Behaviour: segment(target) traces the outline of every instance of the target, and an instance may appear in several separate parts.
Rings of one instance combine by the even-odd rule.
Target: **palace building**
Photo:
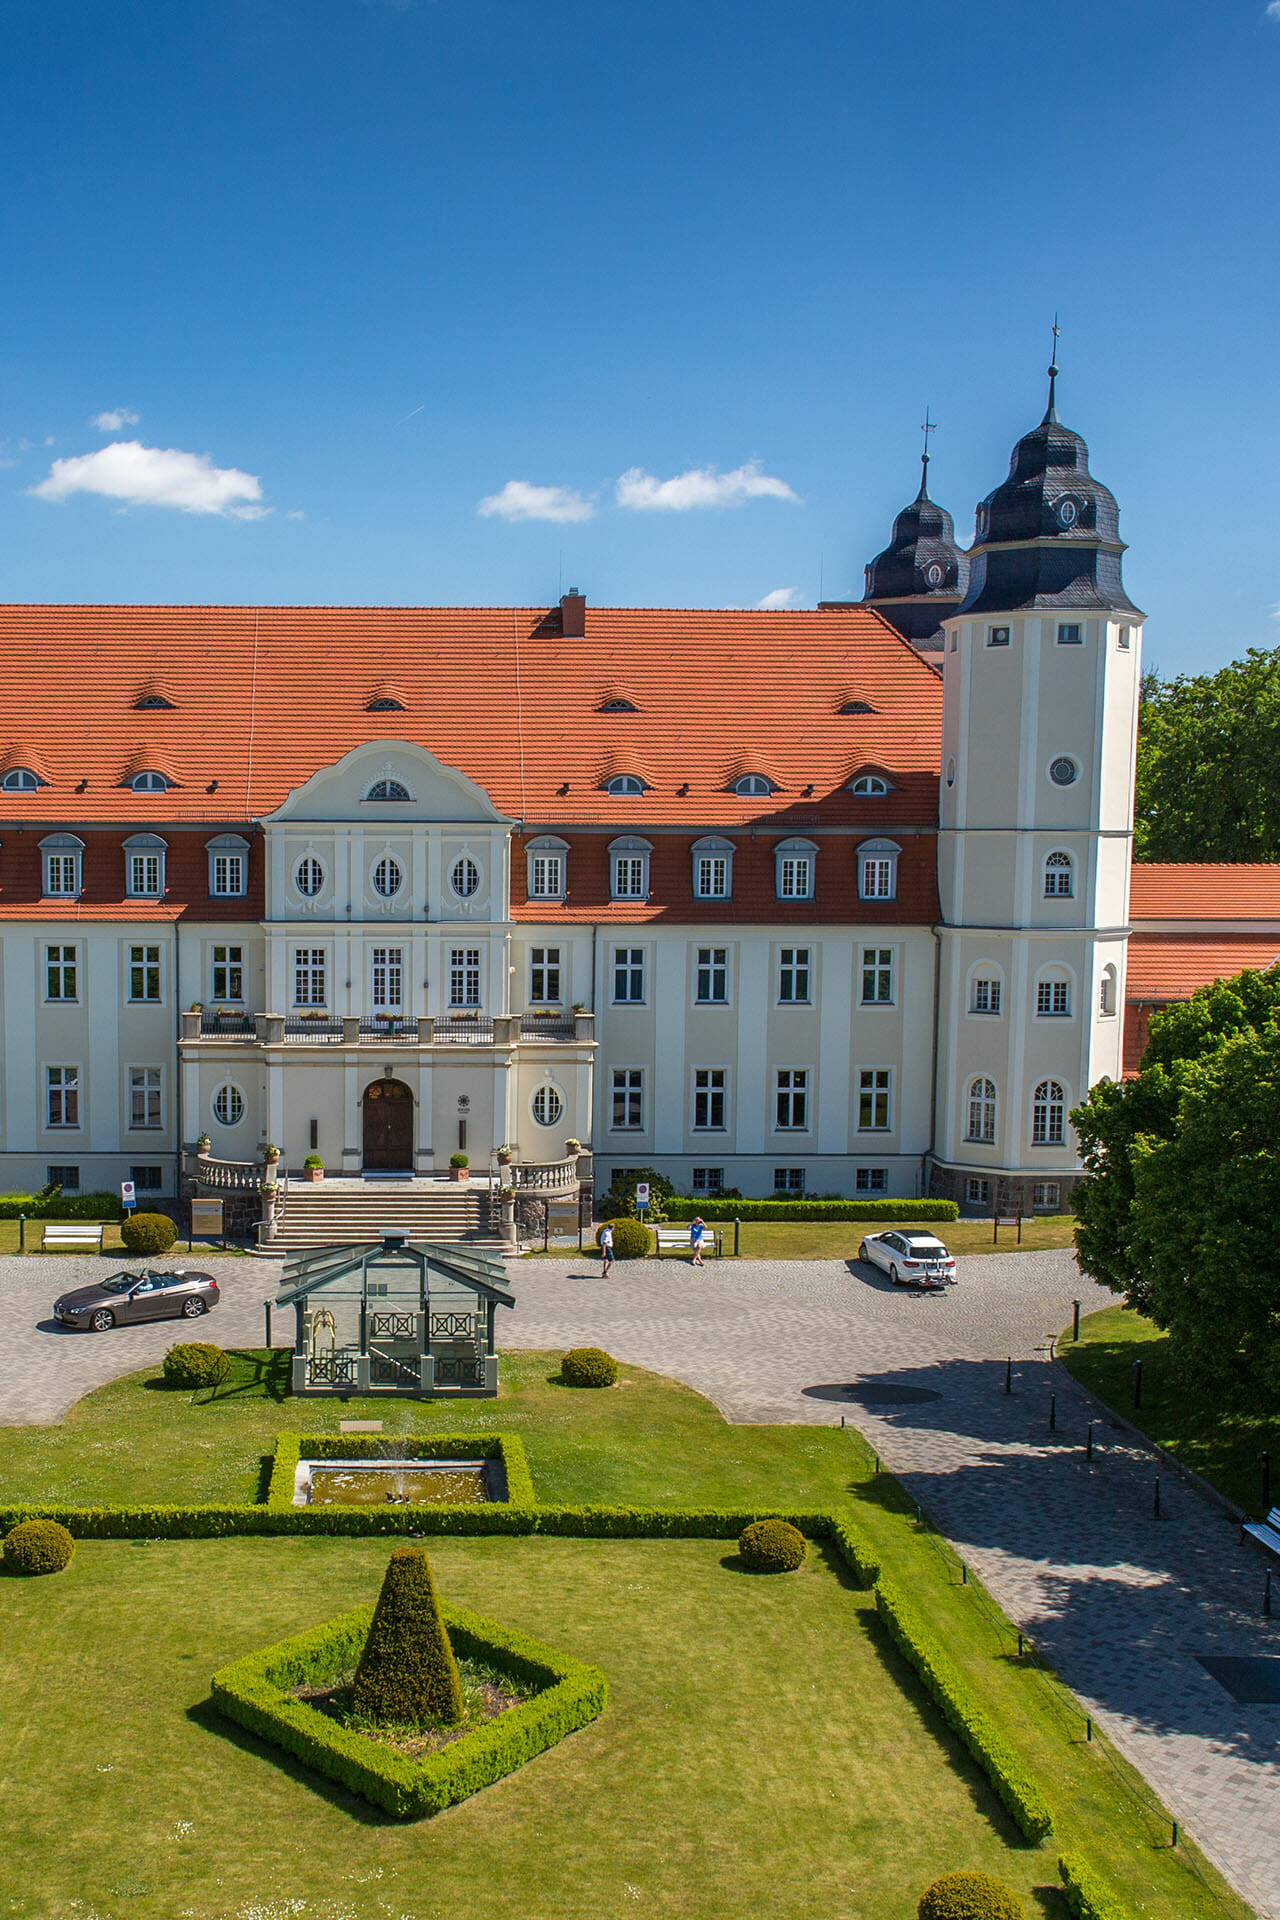
[[[1091,474],[1084,440],[1058,422],[1052,390],[1045,418],[1016,444],[1008,477],[982,501],[968,553],[923,485],[868,573],[866,599],[802,612],[597,608],[573,591],[552,607],[13,606],[0,609],[0,987],[3,1042],[0,1147],[5,1185],[178,1192],[183,1158],[206,1135],[213,1160],[249,1166],[272,1141],[294,1171],[315,1151],[331,1174],[439,1174],[460,1149],[482,1170],[501,1146],[526,1166],[561,1163],[577,1139],[593,1150],[598,1188],[620,1167],[654,1166],[693,1192],[951,1195],[970,1205],[1055,1209],[1080,1171],[1068,1113],[1094,1081],[1119,1074],[1148,1009],[1250,956],[1266,965],[1280,948],[1280,897],[1250,869],[1141,869],[1131,892],[1131,836],[1142,617],[1124,593],[1116,500]]]

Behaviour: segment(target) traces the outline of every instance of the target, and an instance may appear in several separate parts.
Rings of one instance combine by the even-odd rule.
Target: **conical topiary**
[[[367,1639],[355,1676],[352,1701],[356,1711],[392,1725],[420,1725],[427,1722],[457,1723],[463,1716],[462,1692],[456,1662],[441,1613],[428,1558],[421,1546],[403,1545],[392,1553]]]

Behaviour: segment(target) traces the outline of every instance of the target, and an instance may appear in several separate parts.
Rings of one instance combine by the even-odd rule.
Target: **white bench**
[[[102,1252],[104,1227],[99,1223],[47,1222],[42,1224],[42,1251],[55,1250],[69,1250],[83,1252]]]
[[[1250,1537],[1266,1551],[1280,1559],[1280,1507],[1273,1506],[1263,1522],[1246,1521],[1242,1523],[1242,1533]]]
[[[680,1225],[657,1225],[653,1230],[656,1236],[656,1250],[659,1257],[666,1251],[681,1251],[692,1254],[688,1223]],[[708,1253],[721,1254],[721,1232],[708,1226],[704,1234],[702,1246],[704,1254]]]

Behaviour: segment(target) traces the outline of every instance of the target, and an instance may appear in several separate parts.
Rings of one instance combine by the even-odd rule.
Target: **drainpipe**
[[[940,1025],[941,944],[939,927],[935,924],[931,929],[935,943],[935,954],[930,1109],[930,1151],[936,1149],[938,1062],[938,1048]],[[922,1158],[921,1185],[923,1190],[930,1154],[926,1153]],[[923,1191],[918,1197],[927,1197]]]

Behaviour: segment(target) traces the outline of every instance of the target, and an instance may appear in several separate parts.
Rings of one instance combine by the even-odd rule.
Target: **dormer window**
[[[896,844],[886,840],[874,840],[861,843],[858,849],[858,890],[860,899],[866,901],[893,901],[896,897],[896,871],[900,849]]]
[[[128,897],[159,899],[165,892],[165,867],[166,843],[155,835],[139,834],[130,837],[124,841],[126,893]]]
[[[43,867],[43,892],[47,898],[77,898],[81,891],[83,842],[72,834],[60,833],[47,836],[40,842]]]
[[[888,781],[879,775],[861,775],[850,784],[852,793],[861,797],[877,797],[887,795],[890,790]]]
[[[226,834],[218,836],[206,844],[209,865],[208,880],[209,894],[214,897],[242,897],[247,891],[248,856],[249,844],[239,835]]]
[[[805,901],[813,899],[817,846],[806,839],[794,838],[781,842],[775,849],[775,890],[779,901]]]
[[[629,838],[612,842],[609,849],[610,871],[610,893],[612,899],[637,901],[647,899],[649,891],[649,863],[652,849],[649,842],[639,839]]]
[[[597,709],[600,714],[632,713],[639,711],[634,703],[628,699],[621,697],[614,697],[604,701]]]
[[[702,900],[731,898],[732,881],[733,846],[728,840],[709,836],[695,842],[692,849],[693,863],[693,897]]]
[[[405,704],[397,698],[384,695],[373,698],[366,703],[365,711],[372,713],[392,712],[405,711]]]
[[[643,794],[645,790],[645,782],[636,775],[623,774],[614,776],[605,782],[605,791],[614,796],[634,796]]]
[[[392,778],[384,778],[374,782],[367,791],[364,798],[367,803],[393,803],[402,804],[410,801],[412,797],[406,786],[401,782]]]
[[[837,711],[840,716],[847,716],[871,714],[875,711],[871,704],[862,699],[849,699],[840,704]]]
[[[133,710],[138,711],[174,710],[175,703],[159,693],[152,692],[141,695],[133,704]]]
[[[14,767],[4,774],[0,787],[7,792],[29,792],[38,790],[42,783],[38,776],[27,767]]]
[[[129,783],[132,791],[136,793],[162,793],[168,791],[172,783],[165,774],[155,771],[144,771],[134,775]]]
[[[527,864],[527,893],[530,900],[562,901],[566,891],[566,866],[568,843],[554,836],[542,836],[529,843],[526,850]]]
[[[739,796],[756,798],[771,796],[776,790],[774,783],[765,776],[758,774],[745,774],[733,782],[732,791]]]

